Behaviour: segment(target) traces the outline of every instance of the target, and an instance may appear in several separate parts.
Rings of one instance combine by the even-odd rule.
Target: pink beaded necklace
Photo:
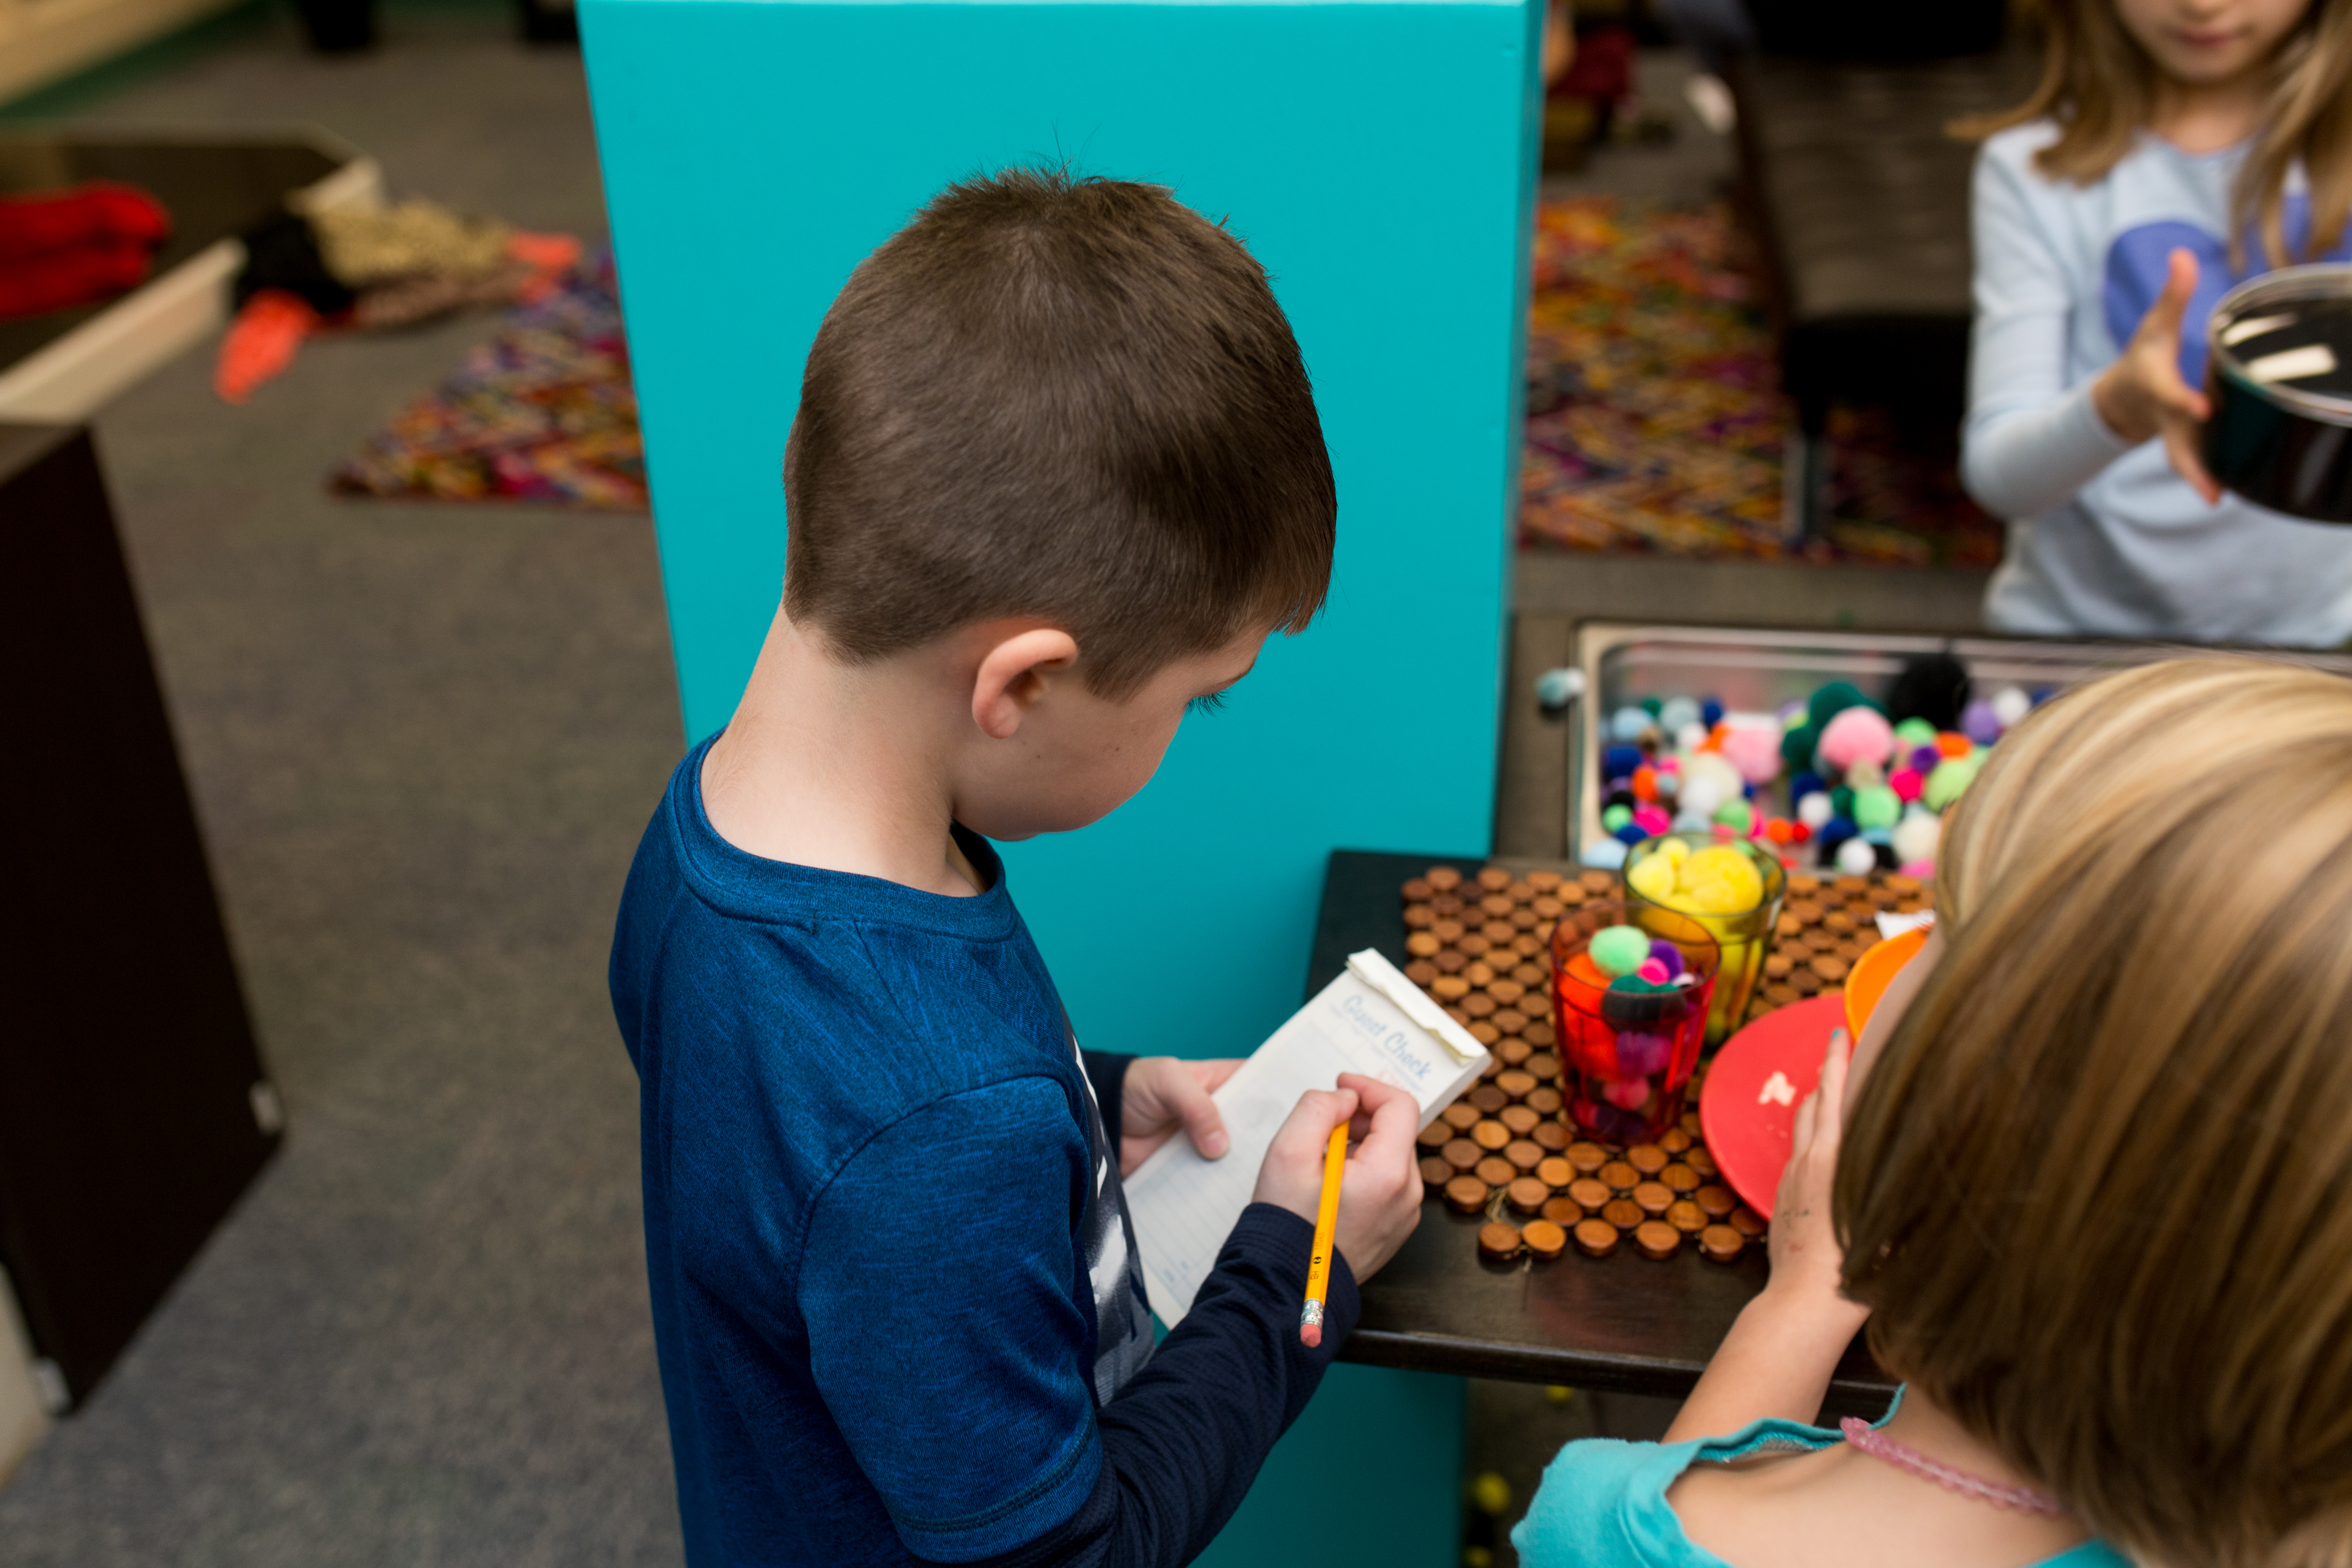
[[[1874,1458],[1936,1482],[1956,1492],[2021,1512],[2055,1516],[2066,1511],[2057,1499],[2032,1487],[1999,1485],[1933,1459],[1883,1433],[1858,1417],[1843,1417],[1840,1428],[1850,1446]]]

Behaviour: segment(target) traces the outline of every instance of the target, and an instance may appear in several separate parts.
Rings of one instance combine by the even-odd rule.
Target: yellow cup
[[[1633,847],[1625,862],[1625,898],[1628,903],[1667,909],[1696,920],[1716,939],[1721,954],[1713,1003],[1706,1020],[1706,1043],[1711,1050],[1737,1028],[1756,984],[1785,899],[1787,877],[1781,863],[1766,848],[1748,839],[1717,837],[1706,833],[1683,832],[1653,837]],[[1753,908],[1728,911],[1698,910],[1670,895],[1653,899],[1635,890],[1632,879],[1634,868],[1650,856],[1664,852],[1668,840],[1678,840],[1689,853],[1723,845],[1736,849],[1753,864],[1760,878],[1764,896]]]

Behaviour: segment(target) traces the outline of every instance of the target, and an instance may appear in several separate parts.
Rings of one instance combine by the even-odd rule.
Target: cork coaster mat
[[[1604,1257],[1626,1243],[1649,1258],[1670,1259],[1687,1247],[1726,1264],[1763,1243],[1768,1226],[1725,1185],[1701,1136],[1696,1100],[1706,1064],[1693,1077],[1680,1121],[1652,1142],[1624,1148],[1587,1138],[1573,1122],[1566,1102],[1551,1016],[1548,946],[1553,925],[1566,910],[1588,900],[1622,898],[1618,877],[1598,869],[1464,868],[1440,865],[1405,881],[1401,890],[1408,961],[1404,973],[1488,1047],[1493,1058],[1484,1077],[1420,1134],[1421,1170],[1429,1199],[1486,1219],[1477,1237],[1481,1257],[1502,1262],[1527,1254],[1545,1261],[1572,1249]],[[1878,911],[1914,912],[1927,907],[1927,892],[1914,879],[1882,872],[1864,877],[1790,876],[1786,901],[1743,1022],[1811,995],[1842,990],[1853,963],[1874,940]]]

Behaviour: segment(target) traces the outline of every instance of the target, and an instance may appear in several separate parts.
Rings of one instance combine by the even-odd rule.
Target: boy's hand
[[[1263,1161],[1254,1200],[1281,1206],[1312,1223],[1318,1213],[1326,1151],[1333,1128],[1346,1121],[1356,1142],[1344,1167],[1335,1244],[1360,1284],[1390,1259],[1418,1223],[1423,1194],[1414,1152],[1419,1108],[1411,1092],[1357,1074],[1341,1074],[1335,1091],[1308,1091],[1277,1131]]]
[[[1120,1094],[1119,1163],[1122,1178],[1130,1174],[1181,1126],[1202,1155],[1212,1160],[1223,1156],[1231,1143],[1211,1095],[1239,1068],[1242,1059],[1187,1060],[1166,1057],[1139,1058],[1128,1067]]]
[[[1767,1292],[1819,1310],[1853,1319],[1844,1334],[1849,1337],[1867,1311],[1841,1295],[1842,1252],[1832,1219],[1832,1196],[1842,1139],[1843,1110],[1852,1046],[1845,1029],[1833,1030],[1825,1053],[1817,1089],[1800,1104],[1794,1119],[1790,1155],[1778,1186],[1769,1243],[1771,1273]]]
[[[2168,282],[2116,361],[2093,383],[2092,402],[2101,419],[2120,437],[2136,445],[2160,435],[2173,468],[2210,504],[2218,504],[2222,492],[2200,460],[2200,426],[2211,416],[2208,399],[2182,379],[2179,359],[2184,315],[2197,284],[2199,269],[2193,254],[2177,247],[2168,255]]]

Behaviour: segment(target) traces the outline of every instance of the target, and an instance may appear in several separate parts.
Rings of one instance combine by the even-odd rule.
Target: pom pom
[[[1904,720],[1894,726],[1894,733],[1899,747],[1907,752],[1914,751],[1922,746],[1933,746],[1937,731],[1935,725],[1922,718],[1914,716]]]
[[[1617,1066],[1621,1072],[1637,1078],[1664,1071],[1671,1056],[1672,1037],[1636,1031],[1626,1031],[1618,1035],[1615,1044]]]
[[[1995,717],[2005,731],[2021,722],[2032,710],[2034,701],[2020,688],[2012,685],[2003,688],[1993,696],[1990,705]]]
[[[1681,774],[1675,767],[1675,759],[1667,758],[1654,773],[1654,782],[1661,801],[1670,801],[1677,796],[1682,783]]]
[[[1671,942],[1662,938],[1653,938],[1650,947],[1651,961],[1659,964],[1664,971],[1664,979],[1670,981],[1685,971],[1685,961],[1680,948]]]
[[[1898,861],[1906,865],[1934,862],[1939,846],[1941,819],[1924,811],[1915,811],[1906,815],[1895,829],[1892,839],[1892,847]]]
[[[1621,924],[1605,928],[1594,934],[1588,944],[1587,952],[1595,966],[1612,979],[1634,973],[1650,956],[1650,939],[1637,927]]]
[[[1722,721],[1725,710],[1723,704],[1712,696],[1701,699],[1699,709],[1701,724],[1709,729]]]
[[[1859,827],[1865,830],[1891,828],[1900,817],[1902,803],[1893,790],[1884,785],[1876,785],[1856,790],[1853,817]]]
[[[1941,756],[1948,760],[1967,757],[1974,749],[1974,745],[1965,734],[1953,731],[1945,731],[1938,734],[1937,745]]]
[[[1769,841],[1776,845],[1787,845],[1794,841],[1796,826],[1787,818],[1775,816],[1767,819],[1763,825],[1763,836]]]
[[[1860,705],[1844,708],[1824,724],[1815,751],[1824,763],[1841,772],[1850,770],[1856,762],[1867,761],[1883,767],[1894,752],[1893,730],[1883,715],[1873,709]]]
[[[1681,816],[1696,817],[1703,823],[1711,821],[1715,811],[1724,803],[1724,791],[1719,781],[1711,775],[1696,775],[1685,778],[1678,796]]]
[[[1808,795],[1827,790],[1830,785],[1821,777],[1808,770],[1799,772],[1793,774],[1789,783],[1789,798],[1793,801],[1800,801]]]
[[[1648,837],[1668,833],[1672,826],[1669,815],[1655,805],[1644,805],[1634,809],[1632,816],[1632,825],[1641,827]]]
[[[1797,801],[1797,818],[1800,824],[1811,830],[1818,831],[1827,824],[1835,814],[1831,795],[1818,789],[1801,795]]]
[[[1854,791],[1851,787],[1841,785],[1829,792],[1833,810],[1833,815],[1838,817],[1852,817]]]
[[[1614,831],[1612,836],[1628,847],[1640,843],[1652,835],[1637,824],[1629,822]]]
[[[1654,696],[1642,699],[1638,704],[1652,721],[1655,721],[1661,712],[1663,704],[1659,698]]]
[[[1747,784],[1759,784],[1768,783],[1780,773],[1782,762],[1779,747],[1780,736],[1778,730],[1750,723],[1727,728],[1720,752]]]
[[[1836,853],[1834,864],[1842,874],[1857,876],[1866,874],[1877,867],[1877,857],[1873,847],[1857,837],[1841,845]]]
[[[1580,863],[1595,868],[1612,871],[1622,868],[1630,847],[1612,837],[1605,837],[1582,847],[1580,855]]]
[[[1743,797],[1747,789],[1747,782],[1737,767],[1719,752],[1701,752],[1685,758],[1683,769],[1685,803],[1690,802],[1689,790],[1703,781],[1710,781],[1714,788],[1713,803],[1706,808],[1710,815],[1715,807],[1727,801]]]
[[[1923,802],[1931,811],[1939,813],[1947,809],[1964,793],[1978,771],[1977,763],[1971,758],[1948,761],[1938,766],[1927,778],[1922,795]]]
[[[1857,688],[1846,681],[1832,681],[1816,689],[1811,695],[1807,703],[1808,722],[1817,729],[1824,727],[1838,714],[1851,708],[1861,706],[1877,710]]]
[[[1971,683],[1965,665],[1952,654],[1941,651],[1909,658],[1889,689],[1887,709],[1891,718],[1922,718],[1937,726],[1952,725],[1969,694]]]
[[[1613,805],[1604,808],[1601,816],[1601,822],[1605,830],[1613,833],[1632,820],[1633,812],[1631,807],[1622,805]]]
[[[1716,825],[1731,828],[1736,833],[1747,833],[1753,822],[1752,807],[1744,799],[1726,802],[1714,815],[1713,820]]]
[[[1645,1078],[1635,1077],[1611,1083],[1604,1088],[1604,1096],[1612,1105],[1628,1111],[1638,1111],[1647,1101],[1650,1096],[1650,1087]]]
[[[1945,760],[1943,752],[1931,739],[1929,742],[1913,749],[1909,756],[1908,764],[1911,769],[1923,774],[1930,773]]]
[[[1631,744],[1612,744],[1602,752],[1601,773],[1605,779],[1629,778],[1646,760],[1638,747]]]
[[[1660,727],[1669,734],[1676,734],[1688,726],[1701,724],[1701,710],[1697,702],[1686,697],[1678,697],[1668,700],[1663,703],[1657,717]]]
[[[1639,978],[1656,985],[1664,985],[1671,980],[1671,975],[1664,964],[1654,957],[1645,959],[1635,973]]]
[[[1635,769],[1630,778],[1631,789],[1636,799],[1645,803],[1658,799],[1657,774],[1654,769],[1646,765]]]
[[[1855,762],[1846,773],[1844,783],[1856,790],[1880,785],[1885,783],[1885,771],[1879,764],[1865,758]]]
[[[1687,753],[1698,752],[1706,743],[1709,731],[1707,727],[1695,721],[1674,731],[1674,742],[1677,751]]]
[[[1895,770],[1887,779],[1887,785],[1899,800],[1906,804],[1919,799],[1924,789],[1925,778],[1916,768],[1906,767]]]
[[[1651,726],[1651,716],[1640,707],[1629,705],[1619,709],[1611,717],[1609,726],[1610,739],[1621,743],[1635,742],[1643,731]]]
[[[1962,733],[1978,745],[1990,745],[1999,739],[2004,727],[1997,716],[1991,703],[1982,699],[1969,703],[1962,712],[1959,728]]]

